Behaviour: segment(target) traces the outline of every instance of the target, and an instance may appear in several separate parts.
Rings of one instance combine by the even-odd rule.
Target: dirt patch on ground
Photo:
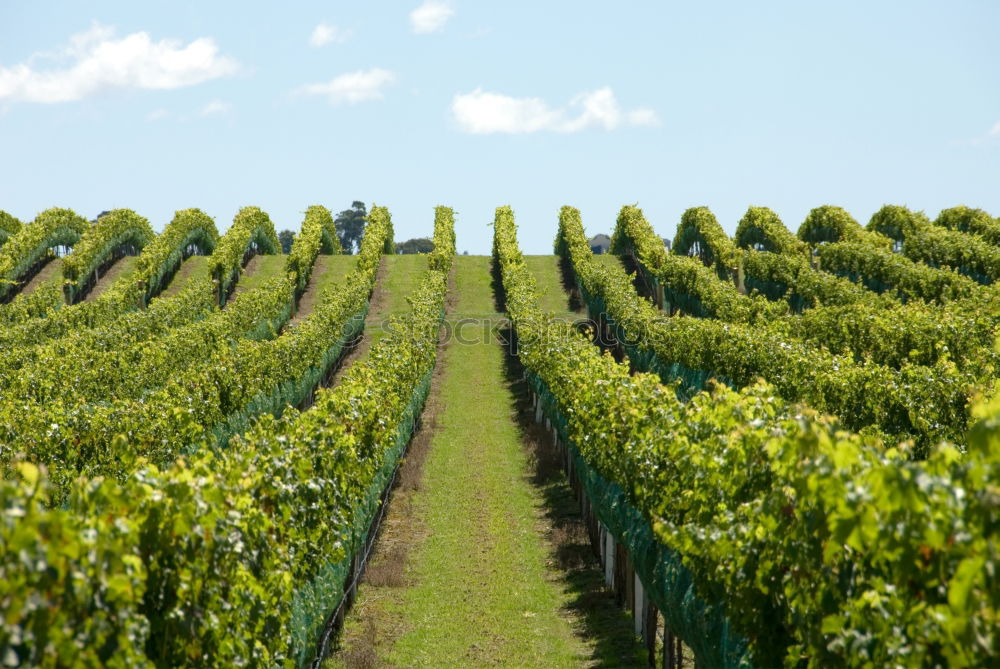
[[[58,258],[54,258],[46,263],[30,281],[21,289],[20,294],[27,295],[32,293],[40,286],[54,279],[57,274],[61,274],[62,268],[62,261]]]
[[[116,261],[101,275],[96,283],[86,295],[83,301],[88,302],[94,300],[107,290],[111,286],[125,273],[135,267],[136,257],[132,256],[125,256]]]
[[[371,327],[382,319],[381,314],[385,307],[386,297],[384,285],[384,279],[387,272],[384,258],[380,263],[377,271],[373,290],[369,302],[369,308],[364,329],[353,341],[348,343],[336,370],[329,383],[331,387],[336,385],[342,376],[353,364],[356,360],[366,355],[371,346],[371,338],[364,335],[369,332]]]
[[[294,316],[290,321],[289,325],[294,325],[306,319],[312,312],[316,304],[319,300],[322,292],[319,288],[320,279],[326,271],[330,261],[329,260],[330,256],[318,255],[315,260],[310,276],[305,289],[299,300],[297,310]]]

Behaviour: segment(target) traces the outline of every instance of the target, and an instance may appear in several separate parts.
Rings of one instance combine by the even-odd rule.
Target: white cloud
[[[309,41],[310,45],[314,47],[321,47],[331,43],[342,43],[349,39],[352,34],[350,30],[341,29],[335,25],[320,23],[314,29],[310,36]]]
[[[342,74],[325,83],[310,84],[300,88],[298,92],[309,95],[323,95],[327,96],[331,104],[354,103],[383,98],[383,89],[396,80],[396,75],[392,72],[379,68],[371,69]]]
[[[533,132],[551,127],[559,122],[558,113],[549,109],[543,100],[536,98],[517,98],[486,92],[478,89],[472,93],[454,96],[452,107],[452,113],[463,130],[475,134],[487,134],[497,132],[517,133]]]
[[[155,121],[162,120],[167,118],[171,115],[167,110],[162,108],[158,108],[151,111],[146,115],[146,121]]]
[[[628,113],[628,120],[630,125],[638,126],[655,127],[660,125],[659,117],[653,109],[646,107],[641,107],[633,110]]]
[[[230,104],[218,99],[214,99],[201,109],[200,114],[202,116],[222,115],[229,112],[231,108]]]
[[[411,12],[409,16],[413,32],[419,34],[426,34],[441,30],[449,19],[454,15],[454,11],[448,3],[437,0],[427,0]]]
[[[1000,136],[1000,121],[998,121],[992,128],[989,133],[990,136]]]
[[[234,73],[238,66],[235,60],[221,54],[212,38],[199,38],[186,45],[177,40],[164,39],[154,43],[147,32],[136,32],[119,39],[114,39],[114,28],[95,23],[90,29],[72,36],[62,51],[36,54],[26,62],[8,66],[0,66],[0,100],[48,103],[75,101],[109,89],[173,89],[192,85]],[[41,59],[56,59],[63,66],[45,70],[35,69],[35,63]]]
[[[516,98],[479,89],[467,94],[458,94],[453,98],[452,113],[461,130],[473,134],[507,133],[511,134],[530,133],[544,130],[565,133],[577,132],[592,127],[602,127],[607,130],[612,130],[624,124],[649,126],[659,124],[655,111],[648,108],[638,108],[623,114],[612,90],[606,87],[590,92],[581,94],[572,99],[567,107],[554,110],[541,98]]]

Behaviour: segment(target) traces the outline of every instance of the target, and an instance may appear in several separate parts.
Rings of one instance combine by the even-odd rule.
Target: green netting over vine
[[[894,291],[895,287],[875,278],[853,271],[842,271],[831,268],[827,268],[823,270],[837,276],[845,278],[855,283],[858,283],[879,294]],[[902,302],[906,301],[905,296],[899,296]]]
[[[690,293],[682,293],[669,290],[663,282],[656,276],[648,275],[654,290],[658,292],[663,285],[664,303],[663,308],[668,311],[670,306],[679,309],[685,313],[701,318],[712,316],[697,297]]]
[[[554,396],[538,376],[528,371],[526,379],[539,398],[542,408],[571,454],[573,465],[597,516],[619,543],[627,549],[634,568],[647,594],[663,615],[667,626],[691,648],[702,666],[724,669],[749,669],[752,665],[747,640],[730,627],[721,604],[707,602],[698,595],[690,571],[683,565],[680,555],[665,546],[654,537],[649,521],[630,503],[620,486],[605,479],[588,465],[568,437],[568,426]]]
[[[811,301],[807,301],[800,295],[794,292],[790,292],[786,284],[768,279],[762,279],[748,275],[744,277],[744,284],[748,292],[757,291],[771,301],[785,300],[795,313],[801,313],[807,308],[812,306]]]
[[[335,610],[345,595],[344,589],[353,559],[365,550],[366,540],[380,506],[383,492],[389,484],[399,461],[411,438],[430,388],[433,370],[429,370],[414,390],[411,400],[398,427],[395,443],[387,452],[381,467],[368,489],[364,501],[353,510],[352,534],[347,540],[344,557],[339,561],[323,564],[316,570],[314,578],[296,591],[292,606],[291,623],[290,629],[293,651],[298,667],[303,667],[313,659],[319,639],[324,630],[330,612]]]
[[[229,416],[226,421],[214,427],[212,431],[219,444],[226,444],[233,435],[245,433],[256,416],[270,414],[280,417],[286,407],[298,407],[319,384],[339,358],[345,346],[361,333],[370,303],[365,302],[363,308],[347,320],[341,330],[341,334],[326,350],[319,364],[311,367],[299,377],[287,380],[279,385],[257,395],[240,411]],[[290,315],[290,304],[285,316]],[[269,321],[264,321],[265,326],[269,325]]]
[[[584,303],[591,314],[602,314],[613,331],[616,340],[622,345],[635,368],[641,371],[659,375],[665,383],[680,381],[681,385],[677,388],[678,396],[685,399],[705,389],[709,379],[713,378],[735,389],[735,385],[729,378],[717,376],[703,370],[690,368],[677,362],[665,363],[659,359],[654,351],[642,347],[636,342],[615,322],[607,316],[607,308],[600,296],[591,295],[578,281],[578,289]],[[679,306],[689,313],[700,316],[700,304],[694,297],[687,294],[674,294],[665,289],[664,294],[665,301]],[[684,305],[690,305],[690,310]],[[654,285],[658,284],[654,278]]]

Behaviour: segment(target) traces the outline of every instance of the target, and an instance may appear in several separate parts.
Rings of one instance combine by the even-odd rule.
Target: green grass
[[[408,312],[410,308],[407,298],[418,286],[424,272],[428,267],[428,256],[423,254],[408,254],[383,256],[384,275],[381,282],[383,299],[379,314],[392,314]]]
[[[259,255],[254,257],[245,269],[237,284],[236,291],[242,292],[255,289],[260,287],[274,276],[284,275],[287,261],[287,255],[281,254],[272,255]]]
[[[376,289],[381,293],[381,299],[373,305],[366,322],[364,335],[373,346],[384,334],[384,322],[393,315],[407,313],[411,308],[406,299],[418,286],[424,272],[428,267],[428,256],[421,254],[383,255],[383,274]],[[363,359],[367,354],[367,348],[359,358]]]
[[[481,322],[494,323],[497,317],[487,257],[463,256],[455,258],[455,302],[447,319],[471,324],[466,343],[452,341],[437,361],[441,373],[433,403],[439,407],[420,486],[405,503],[414,517],[403,525],[413,545],[405,566],[405,588],[361,586],[357,611],[349,617],[345,634],[348,649],[364,643],[366,623],[401,631],[393,641],[373,643],[381,664],[406,667],[499,666],[528,667],[643,666],[644,654],[629,632],[629,621],[612,606],[596,614],[588,609],[601,578],[595,567],[571,576],[560,570],[552,546],[542,535],[556,514],[574,513],[572,497],[564,483],[536,483],[535,463],[526,441],[524,413],[517,394],[525,390],[498,341],[471,337],[473,330],[486,331]],[[531,261],[548,274],[547,287],[560,287],[552,258]],[[327,663],[329,667],[352,666],[346,653]],[[548,299],[554,307],[564,300],[553,290]],[[618,637],[609,643],[608,633]]]
[[[130,277],[135,271],[139,256],[135,255],[136,256],[125,256],[121,258],[108,270],[108,274],[115,272],[118,278],[122,278],[124,279]]]
[[[305,291],[299,300],[298,309],[291,322],[298,323],[310,315],[318,302],[322,300],[325,292],[331,289],[335,290],[344,283],[347,277],[356,268],[358,256],[354,255],[319,255],[316,259]]]
[[[100,277],[98,281],[87,294],[85,298],[88,301],[94,300],[113,285],[119,281],[129,281],[136,268],[138,256],[124,256],[118,260]]]
[[[208,265],[208,256],[198,255],[194,255],[184,260],[164,290],[160,294],[161,297],[170,297],[179,293],[193,281],[207,279]]]
[[[611,266],[621,266],[621,260],[618,255],[610,254],[598,254],[593,257],[597,264],[610,267]]]
[[[358,255],[322,255],[317,257],[316,265],[314,267],[312,279],[320,291],[330,287],[335,287],[342,283],[351,272],[357,267]]]
[[[535,277],[538,284],[539,296],[539,306],[544,311],[560,315],[564,315],[577,312],[571,306],[569,296],[562,285],[562,277],[558,257],[553,255],[547,256],[524,256],[525,262],[528,268]]]

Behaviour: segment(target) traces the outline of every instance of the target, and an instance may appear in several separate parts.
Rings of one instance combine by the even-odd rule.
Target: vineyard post
[[[633,609],[634,629],[636,636],[645,639],[644,631],[645,619],[645,593],[641,581],[633,569]]]
[[[675,645],[673,633],[668,628],[665,619],[664,626],[663,659],[663,669],[677,669],[680,665],[680,658],[675,657]]]
[[[615,593],[616,601],[626,610],[630,608],[629,604],[630,568],[628,555],[626,547],[622,543],[614,542],[613,567],[614,565],[612,587]]]
[[[656,607],[648,597],[644,597],[643,624],[643,637],[648,653],[648,663],[650,667],[655,667],[656,657],[656,637],[658,614]]]
[[[601,524],[602,535],[604,536],[604,543],[603,548],[605,572],[605,582],[608,587],[613,589],[615,585],[615,541],[613,536],[603,524]]]

